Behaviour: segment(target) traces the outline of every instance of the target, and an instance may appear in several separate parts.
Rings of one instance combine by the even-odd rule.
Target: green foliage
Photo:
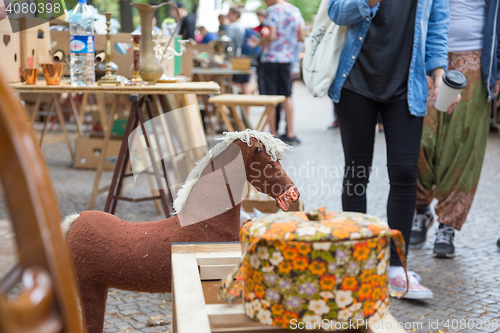
[[[315,15],[317,14],[318,10],[321,0],[289,0],[288,2],[299,8],[305,21],[308,22],[312,21]]]
[[[288,0],[288,2],[292,4],[298,8],[300,10],[305,21],[308,22],[312,21],[315,15],[317,14],[318,10],[321,0]],[[267,7],[263,1],[260,2],[262,2],[262,6],[258,7],[261,8],[266,9]]]

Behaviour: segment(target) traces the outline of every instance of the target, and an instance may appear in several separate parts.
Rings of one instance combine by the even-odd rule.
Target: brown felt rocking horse
[[[177,215],[161,221],[136,223],[126,222],[112,215],[97,211],[85,211],[80,214],[67,217],[63,222],[63,228],[67,235],[67,242],[73,262],[80,290],[81,301],[89,333],[102,332],[108,288],[115,288],[133,291],[148,292],[171,292],[171,244],[178,242],[223,242],[239,240],[241,199],[247,179],[258,190],[275,198],[279,207],[284,210],[288,210],[289,202],[296,202],[300,194],[281,166],[279,160],[289,146],[267,133],[247,130],[228,133],[196,166],[191,172],[186,183],[180,191],[174,204]]]

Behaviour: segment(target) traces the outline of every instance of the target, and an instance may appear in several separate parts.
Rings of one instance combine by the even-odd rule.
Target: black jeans
[[[366,189],[372,164],[375,132],[378,114],[382,116],[387,149],[387,163],[390,185],[390,191],[387,206],[387,215],[389,226],[402,232],[406,243],[407,251],[416,203],[417,183],[417,170],[422,131],[423,117],[416,117],[410,114],[407,100],[388,103],[378,102],[351,91],[343,89],[341,95],[340,102],[335,104],[340,128],[345,159],[345,171],[343,183],[342,203],[344,211],[367,213]],[[391,243],[391,266],[402,266],[393,243]]]

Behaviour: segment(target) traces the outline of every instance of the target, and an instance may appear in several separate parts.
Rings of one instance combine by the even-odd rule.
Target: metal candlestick
[[[105,55],[106,67],[106,72],[105,76],[101,78],[98,82],[99,85],[110,84],[119,86],[121,83],[117,79],[112,73],[111,68],[112,55],[112,51],[111,34],[110,35],[111,30],[110,26],[111,22],[110,23],[112,13],[103,13],[106,17],[107,32],[106,37],[107,38]]]
[[[133,39],[133,68],[132,72],[133,76],[131,80],[130,81],[125,84],[127,85],[148,85],[148,82],[144,81],[140,75],[140,48],[139,46],[141,35],[132,35]]]

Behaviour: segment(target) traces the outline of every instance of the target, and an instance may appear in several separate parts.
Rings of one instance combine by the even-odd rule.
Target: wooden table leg
[[[130,158],[128,147],[128,139],[132,131],[138,126],[139,120],[138,114],[139,110],[142,106],[144,99],[136,96],[137,100],[133,102],[122,141],[120,150],[113,175],[105,206],[104,211],[114,215],[118,201],[118,197],[121,191],[127,168]]]
[[[57,96],[55,93],[53,96],[55,108],[59,121],[61,127],[63,132],[64,138],[65,138],[72,161],[73,163],[75,158],[74,156],[69,137],[67,132],[66,129],[65,123],[62,111],[58,102]]]
[[[162,186],[163,184],[161,180],[160,175],[153,152],[153,147],[149,141],[149,133],[146,132],[145,123],[144,113],[139,112],[138,114],[142,129],[145,134],[145,139],[152,164],[154,172],[155,177],[158,185],[158,191],[161,198],[162,203],[166,217],[168,218],[170,214],[170,209],[168,203],[166,199],[165,191]],[[161,149],[157,131],[155,126],[156,125],[152,124],[152,128],[153,136],[156,142],[156,148],[158,149],[160,160],[160,162],[168,191],[171,204],[173,205],[173,197],[167,175],[164,157]],[[147,99],[145,103],[145,108],[149,118],[151,121],[153,119],[153,115],[151,102]]]
[[[172,165],[176,179],[180,179],[180,171],[177,163],[174,159],[174,155],[176,155],[176,152],[168,126],[165,118],[162,105],[158,95],[153,95],[153,105],[155,105],[157,114],[161,116],[160,120],[168,150],[172,159]]]
[[[34,123],[35,118],[39,111],[40,104],[41,104],[42,95],[40,92],[37,97],[36,101],[31,114],[30,117],[30,124],[33,125]]]
[[[239,131],[243,131],[247,128],[246,127],[243,122],[242,119],[237,111],[235,106],[230,106],[231,113],[234,119],[239,130]],[[242,107],[241,111],[243,115],[244,111],[245,112]]]
[[[223,120],[225,124],[227,129],[229,132],[233,132],[234,130],[234,129],[232,125],[227,116],[226,112],[230,112],[229,111],[226,107],[222,105],[220,105],[216,106],[216,110],[217,108],[216,114],[219,114]]]
[[[82,95],[82,102],[80,106],[79,115],[80,123],[83,124],[84,122],[84,117],[87,107],[88,97],[88,93],[84,92]]]
[[[106,109],[105,105],[104,96],[103,94],[96,94],[96,98],[98,106],[98,110],[100,119],[101,125],[103,132],[106,130]]]
[[[74,94],[69,94],[69,98],[71,107],[77,128],[77,138],[78,136],[82,137],[84,136],[82,124],[76,104],[74,96]]]
[[[275,109],[275,106],[271,105],[267,105],[264,111],[264,112],[261,117],[256,128],[257,131],[263,131],[265,127],[269,121],[269,117],[271,114],[274,107]]]
[[[111,135],[111,131],[113,126],[114,118],[120,95],[115,95],[109,117],[108,121],[108,125],[106,127],[107,131],[104,131],[104,139],[97,167],[96,174],[93,187],[89,205],[89,210],[93,209],[95,204],[96,198],[99,193],[99,184],[100,180],[104,167],[105,160],[107,153],[108,146]]]
[[[53,110],[54,112],[54,102],[53,100],[50,106],[49,111],[49,112],[44,122],[44,126],[42,130],[39,142],[39,147],[42,147],[43,140],[46,132],[49,120],[52,116]]]

